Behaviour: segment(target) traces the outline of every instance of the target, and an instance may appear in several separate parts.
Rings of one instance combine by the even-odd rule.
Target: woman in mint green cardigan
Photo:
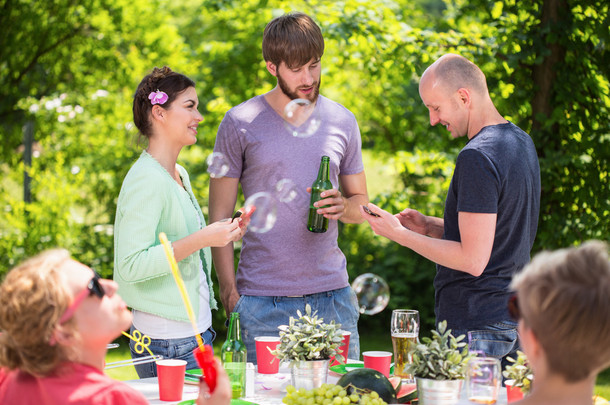
[[[148,147],[131,168],[124,180],[118,200],[114,232],[115,263],[114,280],[119,284],[120,294],[133,311],[132,331],[136,329],[151,338],[150,351],[166,358],[185,359],[188,363],[186,368],[198,368],[192,352],[198,344],[158,236],[163,231],[170,241],[197,319],[199,331],[205,343],[211,343],[215,336],[212,326],[211,309],[217,309],[210,274],[211,261],[210,246],[218,247],[240,239],[246,229],[240,219],[220,221],[206,226],[202,212],[192,190],[188,174],[184,168],[176,163],[181,149],[196,142],[198,123],[204,119],[197,109],[198,101],[194,81],[165,67],[156,68],[141,81],[134,96],[133,107],[134,123],[142,135],[148,139]],[[154,362],[136,366],[139,378],[157,376]],[[131,342],[132,358],[146,356],[146,351],[139,355]]]

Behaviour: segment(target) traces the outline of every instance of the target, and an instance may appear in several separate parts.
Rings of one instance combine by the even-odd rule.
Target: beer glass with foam
[[[411,382],[414,380],[413,376],[405,372],[405,365],[412,363],[411,351],[418,342],[419,326],[419,314],[417,310],[403,309],[398,309],[392,311],[391,326],[391,333],[394,355],[394,375]]]

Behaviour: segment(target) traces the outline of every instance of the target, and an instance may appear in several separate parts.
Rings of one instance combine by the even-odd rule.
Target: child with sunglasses
[[[610,264],[607,244],[599,241],[589,241],[580,246],[556,251],[539,253],[511,283],[517,295],[510,301],[509,312],[519,323],[518,327],[521,344],[534,372],[533,391],[518,405],[554,405],[593,404],[593,390],[598,373],[610,365]]]
[[[123,383],[112,380],[103,373],[107,345],[131,325],[132,315],[117,292],[117,283],[102,279],[88,267],[72,259],[66,250],[51,250],[29,259],[9,272],[0,287],[0,404],[72,405],[105,404],[148,404],[142,394]],[[218,382],[214,393],[208,397],[201,393],[196,403],[203,405],[228,405],[231,397],[229,381],[221,365],[217,363]]]

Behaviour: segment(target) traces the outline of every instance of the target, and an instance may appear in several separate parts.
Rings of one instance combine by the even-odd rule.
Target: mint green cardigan
[[[177,165],[184,187],[183,189],[158,162],[144,150],[124,179],[118,199],[114,231],[114,279],[119,285],[119,294],[131,308],[160,316],[169,319],[188,322],[188,316],[158,235],[161,231],[166,234],[170,242],[178,240],[200,230],[199,222],[205,226],[205,221],[199,205],[193,193],[187,172],[182,166]],[[179,262],[178,266],[186,287],[196,318],[199,314],[199,259],[201,259],[209,288],[209,308],[217,309],[210,276],[211,260],[211,248],[207,247],[196,252]]]

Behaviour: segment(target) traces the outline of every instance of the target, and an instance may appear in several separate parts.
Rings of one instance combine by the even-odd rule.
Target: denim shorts
[[[248,362],[256,363],[255,343],[254,338],[258,336],[279,336],[278,325],[288,325],[290,316],[297,318],[297,309],[304,315],[306,303],[311,306],[312,312],[318,310],[317,315],[327,322],[333,320],[341,325],[341,329],[351,332],[348,354],[349,358],[358,360],[360,351],[357,324],[359,317],[356,295],[350,286],[340,289],[319,293],[294,297],[278,296],[248,296],[242,295],[238,301],[233,311],[240,313],[240,323],[242,334],[242,339],[246,346]]]
[[[497,358],[501,360],[502,366],[502,370],[509,363],[506,359],[507,356],[517,359],[516,351],[520,349],[517,328],[517,323],[510,321],[503,321],[468,330],[458,330],[451,332],[456,337],[462,334],[466,334],[470,351],[476,354]]]
[[[164,359],[181,359],[187,361],[186,370],[199,368],[193,354],[193,350],[198,346],[195,336],[175,339],[152,339],[149,348],[153,354],[163,356]],[[155,361],[143,364],[134,366],[139,378],[156,377],[157,373]],[[204,343],[211,345],[216,336],[215,330],[211,327],[201,334]],[[150,355],[145,349],[142,354],[135,351],[135,342],[130,340],[130,348],[132,360]],[[132,336],[135,329],[132,324],[130,331]]]

